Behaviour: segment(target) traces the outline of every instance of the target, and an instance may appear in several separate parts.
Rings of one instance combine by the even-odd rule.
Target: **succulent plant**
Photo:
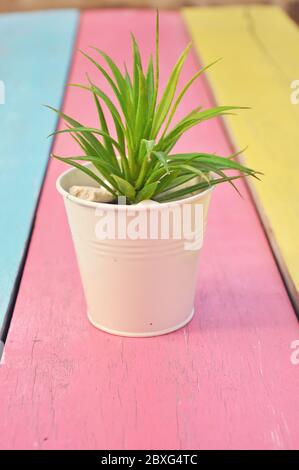
[[[232,113],[244,107],[230,106],[218,106],[208,109],[197,107],[172,126],[174,116],[185,94],[194,81],[213,65],[216,61],[201,69],[188,81],[179,93],[177,93],[178,82],[183,66],[191,47],[190,43],[181,54],[173,68],[160,99],[158,99],[159,81],[159,15],[157,12],[156,23],[156,41],[155,62],[151,56],[145,70],[143,65],[140,50],[134,35],[132,35],[133,65],[131,74],[125,65],[124,73],[107,54],[98,48],[92,47],[96,54],[100,56],[108,68],[107,70],[91,56],[83,52],[84,56],[97,68],[101,75],[109,84],[119,106],[116,106],[107,94],[103,91],[88,77],[88,85],[72,84],[90,92],[93,97],[97,111],[99,124],[97,128],[87,127],[71,117],[54,108],[50,108],[59,114],[68,127],[53,134],[69,133],[82,149],[83,155],[75,156],[52,156],[84,172],[115,197],[125,196],[128,204],[134,204],[146,199],[151,199],[161,202],[176,200],[218,184],[228,182],[234,186],[233,180],[245,176],[257,177],[258,172],[242,165],[233,159],[239,154],[226,157],[201,152],[185,153],[172,153],[173,148],[183,134],[194,126],[210,119]],[[110,112],[115,128],[115,138],[107,124],[105,112]],[[238,170],[233,174],[226,174],[226,170]],[[85,166],[84,161],[93,164]]]

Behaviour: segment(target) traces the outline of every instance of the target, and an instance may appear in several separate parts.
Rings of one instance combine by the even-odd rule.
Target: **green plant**
[[[108,72],[90,56],[83,52],[84,56],[93,63],[111,87],[119,106],[119,111],[107,94],[88,78],[88,85],[72,85],[89,91],[93,96],[99,119],[99,128],[86,127],[69,116],[53,108],[67,124],[67,128],[54,133],[69,133],[82,149],[84,155],[78,156],[64,157],[53,155],[57,159],[75,167],[87,174],[116,197],[121,194],[126,197],[129,204],[137,203],[145,199],[153,199],[160,202],[175,200],[217,184],[227,182],[234,185],[233,180],[243,176],[257,177],[257,172],[234,161],[235,154],[227,158],[205,153],[171,154],[172,149],[183,134],[192,127],[202,122],[221,115],[231,114],[235,110],[244,108],[233,106],[219,106],[205,110],[199,107],[193,110],[171,128],[171,124],[176,111],[187,90],[200,75],[217,61],[198,71],[176,96],[177,85],[182,68],[191,46],[187,46],[174,66],[160,100],[158,100],[159,78],[159,16],[157,12],[155,67],[151,56],[145,72],[143,67],[139,48],[135,38],[132,34],[133,66],[131,76],[126,67],[124,74],[108,55],[97,48],[93,48],[103,59],[110,71]],[[103,103],[111,115],[114,123],[116,138],[112,137],[105,118]],[[87,167],[82,162],[91,162],[98,173]],[[226,170],[237,170],[239,174],[227,175]],[[193,185],[194,177],[199,177]]]

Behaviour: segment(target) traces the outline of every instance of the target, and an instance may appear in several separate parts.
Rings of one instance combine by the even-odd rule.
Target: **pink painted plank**
[[[290,363],[290,343],[299,337],[298,324],[255,211],[244,185],[240,184],[245,199],[239,198],[230,188],[222,187],[215,192],[211,207],[207,237],[202,256],[197,298],[197,313],[188,327],[167,336],[147,339],[133,339],[110,336],[93,328],[87,320],[84,301],[73,249],[62,202],[55,190],[55,179],[64,167],[53,161],[48,172],[37,216],[36,224],[6,347],[5,364],[0,367],[0,444],[0,448],[71,449],[103,448],[108,449],[193,449],[278,449],[299,448],[299,367]],[[80,19],[79,48],[93,43],[110,52],[118,62],[128,57],[129,31],[134,30],[146,55],[153,46],[154,14],[149,11],[106,11],[85,11]],[[163,12],[161,16],[161,64],[163,81],[188,38],[178,12]],[[190,132],[180,146],[180,150],[204,149],[229,154],[230,148],[219,122],[209,122]],[[69,89],[64,107],[67,112],[81,117],[82,122],[95,124],[95,117],[92,101],[85,101],[85,93]],[[187,111],[200,101],[204,105],[212,104],[205,83],[201,81],[195,85],[184,102],[183,111]],[[71,81],[84,80],[84,71],[94,72],[78,54],[71,70]],[[68,154],[73,150],[69,140],[63,137],[56,140],[55,151]],[[184,78],[190,77],[198,67],[196,56],[192,54],[185,69]]]

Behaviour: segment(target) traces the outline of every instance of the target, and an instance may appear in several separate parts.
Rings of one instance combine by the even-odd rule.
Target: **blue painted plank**
[[[45,137],[56,128],[57,117],[42,106],[43,103],[48,103],[56,107],[60,107],[76,34],[79,14],[77,10],[51,10],[40,12],[5,14],[0,15],[0,165],[0,332],[4,324],[4,320],[10,307],[29,235],[36,206],[46,167],[52,141]]]

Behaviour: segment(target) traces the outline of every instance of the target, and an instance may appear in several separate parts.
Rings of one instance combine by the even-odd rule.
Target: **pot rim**
[[[211,187],[203,191],[191,196],[184,198],[172,201],[159,203],[156,205],[146,205],[138,204],[126,205],[122,205],[107,203],[91,201],[84,200],[72,195],[67,191],[63,188],[61,183],[64,177],[68,174],[72,172],[81,171],[76,168],[70,168],[59,175],[56,181],[56,188],[59,193],[65,198],[70,200],[76,204],[88,207],[97,208],[101,207],[107,210],[126,210],[130,209],[139,210],[146,210],[150,208],[152,209],[161,207],[165,208],[174,206],[188,201],[192,202],[196,199],[203,199],[211,192],[215,189],[215,186],[211,186]]]

